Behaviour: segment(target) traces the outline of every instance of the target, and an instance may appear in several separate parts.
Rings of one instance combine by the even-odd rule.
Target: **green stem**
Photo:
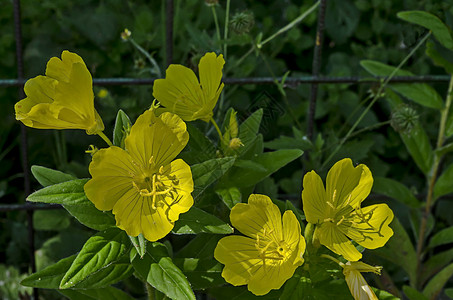
[[[379,88],[377,92],[372,100],[359,117],[350,129],[346,135],[340,142],[335,149],[324,162],[321,167],[323,170],[327,164],[339,150],[355,129],[377,100],[382,97],[382,93],[384,89],[388,83],[408,60],[428,38],[432,34],[429,32],[420,41],[410,52],[382,83]]]
[[[145,285],[148,297],[148,300],[154,300],[155,296],[154,298],[154,291],[155,293],[154,286],[153,288],[150,284],[146,282]]]
[[[223,39],[224,44],[224,48],[223,55],[226,61],[227,55],[227,46],[228,32],[229,22],[230,4],[230,0],[227,0],[226,7],[225,21],[224,28],[224,41]]]
[[[154,58],[143,48],[138,44],[137,44],[133,38],[129,37],[128,40],[129,41],[131,42],[133,46],[139,50],[149,61],[153,66],[156,71],[156,75],[160,78],[162,77],[162,74],[160,68]]]
[[[219,127],[213,118],[211,116],[210,122],[211,120],[211,122],[214,126],[219,136],[221,144],[223,141],[223,136]]]
[[[434,188],[436,181],[440,162],[443,156],[442,154],[436,154],[434,157],[434,161],[430,172],[428,176],[428,191],[426,199],[425,208],[420,225],[419,232],[417,247],[417,274],[419,275],[421,271],[422,257],[428,217],[431,211],[431,208],[434,200],[433,197]],[[441,111],[441,117],[437,142],[436,147],[436,151],[442,147],[445,140],[445,128],[451,104],[453,96],[453,76],[451,76],[446,101],[445,107]]]
[[[341,266],[343,265],[343,263],[337,259],[329,255],[325,254],[321,254],[320,257],[326,258],[333,261],[337,263]]]
[[[295,26],[299,23],[304,19],[319,6],[320,2],[321,1],[318,1],[313,5],[306,11],[294,20],[285,26],[280,29],[275,33],[271,36],[262,42],[260,42],[256,47],[260,48],[267,43],[279,35],[289,30]]]
[[[220,29],[216,12],[215,7],[215,5],[212,5],[211,8],[215,25],[216,29],[217,38],[220,43],[221,40],[221,36]]]
[[[107,136],[101,131],[96,133],[109,145],[107,146],[113,146],[113,144]]]
[[[364,132],[376,129],[383,126],[388,125],[392,122],[389,120],[386,121],[378,123],[372,125],[361,129],[351,134],[348,138],[351,138]]]

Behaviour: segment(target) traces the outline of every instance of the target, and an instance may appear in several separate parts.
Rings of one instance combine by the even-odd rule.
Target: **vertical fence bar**
[[[319,72],[321,63],[321,58],[323,42],[324,31],[325,25],[325,15],[327,0],[321,0],[318,16],[317,29],[316,40],[313,59],[312,70],[312,75],[315,79],[319,76]],[[316,105],[318,86],[317,82],[311,85],[309,109],[307,120],[307,136],[310,141],[313,137],[314,120],[316,109]]]
[[[166,67],[167,67],[172,63],[173,57],[173,36],[174,14],[174,1],[172,0],[167,0],[166,3]]]
[[[16,47],[17,78],[17,79],[22,82],[24,78],[23,57],[22,32],[21,23],[21,11],[20,0],[14,0],[13,4],[14,18],[14,28]],[[26,198],[30,193],[30,175],[28,157],[28,152],[27,133],[25,125],[21,124],[21,156],[24,178],[24,193]],[[35,258],[33,216],[33,210],[28,210],[27,213],[29,252],[29,256],[31,269],[32,273],[36,272],[36,265]],[[18,95],[19,99],[23,99],[25,96],[23,88],[23,85],[20,85]],[[33,299],[38,300],[39,295],[37,288],[33,288]]]

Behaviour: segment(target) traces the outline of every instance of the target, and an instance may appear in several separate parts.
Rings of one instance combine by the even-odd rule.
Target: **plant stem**
[[[224,44],[224,48],[223,55],[226,61],[227,55],[227,46],[228,30],[229,22],[230,4],[230,0],[227,0],[226,7],[225,19],[224,30],[224,41],[223,39]]]
[[[109,145],[107,146],[113,146],[113,144],[107,136],[101,131],[96,133]]]
[[[221,132],[219,127],[213,118],[211,116],[211,120],[210,118],[212,124],[213,124],[219,136],[221,144],[223,141],[223,136]]]
[[[131,42],[133,46],[139,50],[149,61],[153,66],[156,71],[156,73],[157,77],[161,78],[162,76],[160,68],[154,58],[143,48],[138,44],[137,44],[133,38],[129,37],[128,40],[129,41]]]
[[[212,5],[211,8],[215,25],[216,29],[217,38],[219,43],[220,43],[221,39],[221,37],[219,25],[217,16],[215,8],[215,5]]]
[[[321,254],[320,257],[326,258],[337,263],[341,266],[343,266],[343,263],[337,259],[329,255],[325,254]]]
[[[443,154],[434,154],[434,161],[430,172],[428,176],[428,192],[426,198],[425,209],[423,213],[422,218],[420,225],[419,232],[417,247],[417,275],[419,275],[421,271],[422,255],[423,250],[427,224],[427,222],[431,209],[433,202],[433,194],[440,162],[442,158]],[[445,107],[441,111],[441,117],[437,142],[436,146],[436,150],[441,148],[445,140],[445,127],[453,96],[453,75],[450,80],[446,101]]]
[[[324,162],[321,167],[323,170],[327,164],[339,150],[341,147],[350,136],[358,125],[374,104],[376,101],[382,97],[382,93],[384,89],[388,83],[396,74],[401,68],[416,51],[427,39],[431,34],[429,31],[418,43],[410,52],[382,83],[379,88],[377,92],[372,100],[359,117],[350,129],[346,135],[340,142],[335,149]]]
[[[154,300],[155,296],[154,298],[154,287],[153,287],[148,283],[146,281],[145,285],[148,297],[148,300]]]

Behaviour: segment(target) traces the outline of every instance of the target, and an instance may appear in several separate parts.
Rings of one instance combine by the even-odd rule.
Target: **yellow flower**
[[[278,289],[291,277],[298,266],[302,265],[304,261],[303,256],[305,249],[305,240],[301,233],[300,224],[292,211],[285,211],[282,219],[280,211],[270,198],[264,195],[253,194],[249,197],[248,204],[242,203],[235,205],[231,211],[230,218],[232,225],[246,236],[230,236],[222,238],[218,243],[213,256],[225,266],[222,275],[225,280],[235,286],[247,284],[250,291],[256,295],[264,295],[272,289]]]
[[[204,54],[198,65],[199,70],[200,82],[197,78],[193,71],[186,67],[173,64],[168,67],[165,79],[159,79],[154,82],[153,92],[153,96],[164,106],[166,110],[178,114],[184,121],[191,121],[199,119],[209,122],[213,114],[213,110],[216,104],[224,85],[221,81],[222,75],[222,69],[225,62],[221,53],[218,57],[214,52]]]
[[[188,211],[193,204],[191,193],[193,189],[192,173],[190,167],[181,159],[173,160],[186,145],[189,137],[185,123],[176,115],[169,113],[163,113],[160,117],[156,117],[151,109],[140,116],[132,127],[128,136],[125,140],[125,150],[119,147],[114,146],[97,151],[93,156],[89,169],[92,179],[87,182],[84,187],[87,196],[99,210],[113,210],[118,228],[125,230],[129,236],[138,236],[141,232],[148,241],[155,241],[167,235],[172,229],[180,214]]]
[[[354,247],[350,240],[351,239],[367,249],[375,249],[383,246],[394,233],[388,225],[393,219],[393,211],[385,204],[379,204],[361,208],[361,203],[369,194],[373,183],[373,179],[370,170],[363,163],[354,168],[350,159],[343,159],[335,164],[328,173],[327,177],[326,190],[320,177],[313,170],[304,176],[302,198],[306,219],[309,223],[317,224],[314,236],[319,239],[319,242],[334,252],[342,256],[349,261],[358,261],[363,255]]]
[[[373,291],[367,283],[364,278],[361,274],[361,272],[372,272],[379,275],[383,267],[374,267],[369,265],[362,262],[347,262],[346,264],[342,264],[343,269],[343,273],[345,277],[348,286],[355,300],[378,300],[378,299]]]
[[[24,87],[26,98],[15,104],[16,119],[20,121],[27,126],[42,129],[82,129],[86,130],[87,134],[96,134],[103,131],[104,125],[99,115],[94,108],[94,97],[92,87],[92,78],[82,58],[76,54],[68,51],[63,51],[60,59],[56,57],[51,58],[47,64],[46,71],[46,76],[38,76],[27,81]]]

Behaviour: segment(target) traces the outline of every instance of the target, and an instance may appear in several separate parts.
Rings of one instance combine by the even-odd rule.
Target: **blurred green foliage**
[[[126,77],[135,78],[150,78],[152,67],[141,52],[119,37],[124,28],[131,30],[134,41],[151,54],[162,70],[166,70],[165,15],[165,1],[138,1],[116,0],[103,1],[21,0],[25,78],[43,74],[47,60],[67,49],[82,56],[94,78]],[[249,85],[225,87],[223,106],[215,113],[220,122],[230,106],[235,108],[240,124],[258,108],[264,108],[263,122],[260,129],[266,149],[299,149],[310,152],[310,158],[288,165],[258,185],[255,191],[290,200],[300,208],[301,183],[304,172],[314,169],[325,175],[326,170],[318,169],[365,108],[377,87],[369,84],[324,84],[319,86],[315,120],[315,140],[306,140],[306,120],[310,90],[310,85],[285,86],[283,94],[276,85]],[[373,60],[397,66],[427,30],[401,20],[395,14],[405,10],[423,10],[436,15],[453,29],[453,2],[438,0],[374,1],[360,0],[329,1],[326,14],[326,29],[323,48],[321,70],[322,76],[371,76],[359,65],[361,60]],[[259,36],[268,37],[312,6],[313,1],[247,1],[231,2],[231,16],[252,12],[253,23],[246,33],[230,30],[224,77],[280,77],[290,70],[289,77],[311,75],[317,16],[313,13],[299,24],[241,60]],[[372,128],[348,140],[328,165],[343,157],[351,157],[354,161],[367,164],[375,176],[388,177],[406,186],[416,196],[426,193],[425,177],[413,161],[399,134],[388,124],[392,113],[392,103],[407,101],[388,89],[385,99],[379,101],[360,123],[358,129]],[[222,52],[224,44],[218,39],[211,7],[198,0],[174,0],[173,62],[196,68],[196,63],[206,51]],[[58,169],[81,177],[88,177],[87,167],[91,157],[84,153],[86,145],[101,142],[78,131],[57,132],[28,129],[28,157],[31,164]],[[14,118],[13,104],[19,99],[16,87],[1,87],[0,92],[0,196],[2,204],[24,203],[20,155],[20,125]],[[37,236],[36,241],[38,270],[78,251],[90,232],[72,219],[66,212],[44,211],[35,213]],[[130,86],[107,86],[108,95],[96,98],[95,104],[105,123],[107,132],[112,132],[118,106],[133,120],[152,103],[152,86]],[[0,216],[0,261],[12,266],[25,273],[28,265],[26,219],[23,212],[7,212]],[[17,78],[12,1],[0,0],[0,21],[2,29],[0,39],[0,79]],[[445,70],[432,62],[421,47],[403,68],[417,75],[445,74]],[[431,145],[435,142],[438,123],[437,111],[410,101],[410,108],[415,111]],[[388,200],[412,241],[416,239],[418,226],[412,217],[417,211],[398,201]],[[453,225],[451,201],[441,198],[437,201],[432,229],[436,232]],[[404,273],[388,263],[384,266],[396,285],[408,284]],[[436,49],[448,61],[453,62],[453,55],[444,51],[433,39],[428,49]],[[224,3],[215,7],[223,37]],[[443,98],[446,93],[446,84],[431,84]],[[214,136],[203,124],[196,124],[197,129]],[[142,291],[129,281],[128,288],[138,294]],[[452,165],[453,159],[446,157],[444,166]],[[428,255],[435,255],[440,249],[430,249]],[[34,180],[31,187],[36,190],[40,185]],[[95,94],[102,89],[96,85]]]

